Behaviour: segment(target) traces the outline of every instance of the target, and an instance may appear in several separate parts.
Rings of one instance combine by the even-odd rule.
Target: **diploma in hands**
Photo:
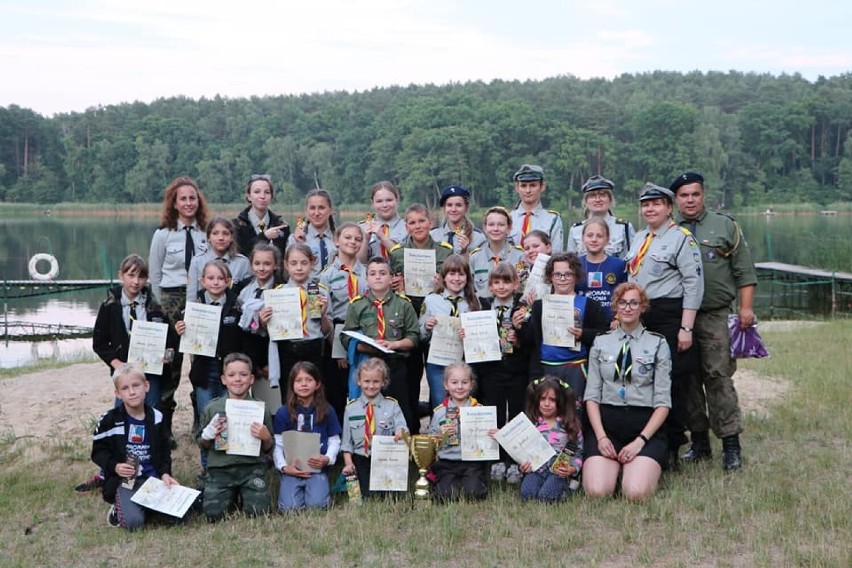
[[[520,413],[495,434],[495,438],[511,457],[519,464],[530,460],[533,472],[538,469],[557,454],[525,414]]]

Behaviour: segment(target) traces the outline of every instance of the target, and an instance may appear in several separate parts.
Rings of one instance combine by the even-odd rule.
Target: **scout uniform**
[[[243,512],[249,515],[268,514],[271,510],[271,498],[265,478],[268,467],[263,452],[258,456],[231,455],[226,453],[226,449],[216,449],[218,437],[210,447],[204,491],[203,512],[210,519],[222,518],[236,501],[238,492],[241,497]],[[200,424],[208,425],[215,414],[225,415],[226,400],[230,397],[226,395],[212,400],[202,412]],[[264,425],[271,435],[273,431],[273,425],[271,417],[267,411],[264,415]],[[196,441],[201,442],[202,428],[196,434]],[[244,400],[255,401],[252,397],[246,396]],[[221,437],[227,440],[226,429]]]
[[[286,249],[290,234],[290,227],[280,216],[268,210],[262,219],[258,218],[250,206],[238,214],[233,221],[236,233],[235,240],[239,252],[248,257],[255,245],[259,243],[267,243],[272,244],[278,248],[283,256]],[[281,227],[279,238],[272,240],[267,240],[263,233],[271,227]]]
[[[370,472],[369,445],[368,439],[375,435],[392,436],[407,430],[407,424],[400,406],[395,398],[385,397],[380,393],[371,401],[363,395],[349,402],[345,409],[342,430],[341,451],[351,454],[356,470],[362,495],[369,496]],[[368,419],[368,407],[372,404],[372,417]]]
[[[392,275],[404,275],[404,251],[406,248],[423,250],[428,249],[434,249],[436,252],[436,273],[440,273],[444,260],[453,253],[452,245],[446,242],[433,240],[431,235],[423,247],[418,247],[414,245],[413,241],[409,238],[393,247],[390,251],[390,266]],[[415,307],[418,311],[421,303],[422,305],[422,298],[415,297],[411,300],[415,302]]]
[[[442,500],[460,497],[471,499],[484,499],[487,495],[487,462],[477,461],[462,461],[461,448],[459,441],[461,436],[459,406],[453,399],[445,398],[443,402],[434,408],[432,418],[429,426],[428,434],[437,436],[441,435],[441,426],[451,419],[455,422],[457,435],[448,438],[437,454],[438,458],[431,468],[436,477],[433,488],[433,499]],[[479,406],[478,401],[472,397],[460,406]],[[448,412],[456,412],[455,418],[447,419]]]
[[[488,244],[476,249],[471,253],[469,261],[471,271],[473,278],[475,290],[478,297],[490,298],[492,294],[489,288],[489,275],[492,269],[501,262],[506,262],[515,267],[518,274],[526,269],[523,248],[514,245],[507,239],[501,250],[495,253]]]
[[[455,243],[456,232],[450,226],[446,220],[438,227],[433,228],[430,232],[430,236],[434,241],[441,242],[446,242],[452,246],[455,253],[460,254],[470,253],[475,249],[484,245],[487,241],[485,234],[478,228],[474,227],[471,234],[469,244],[463,252]]]
[[[634,228],[630,222],[622,218],[618,218],[608,213],[605,218],[609,230],[610,240],[604,249],[607,255],[619,258],[625,258],[635,240],[636,232]],[[566,247],[567,252],[576,252],[578,256],[586,253],[582,238],[584,223],[583,220],[572,225],[570,229]]]
[[[533,230],[541,230],[550,236],[553,253],[562,252],[564,240],[562,219],[559,212],[555,210],[546,210],[539,201],[533,209],[527,212],[522,202],[511,212],[512,222],[512,230],[508,238],[518,245],[522,245],[523,237]],[[525,164],[512,176],[515,183],[525,181],[545,181],[543,168],[536,165]]]
[[[620,327],[596,338],[590,351],[588,379],[585,392],[585,400],[598,403],[601,407],[601,415],[603,426],[618,452],[637,437],[647,423],[656,407],[671,407],[671,373],[672,367],[671,352],[664,336],[650,331],[641,325],[628,334]],[[660,427],[645,445],[639,455],[653,458],[665,467],[668,456],[668,446],[665,429]],[[587,456],[600,455],[594,432],[587,431],[585,440],[589,450]]]
[[[425,297],[422,307],[419,321],[420,337],[424,345],[424,350],[428,354],[428,344],[433,333],[425,328],[426,320],[431,316],[452,316],[458,318],[460,314],[470,312],[470,307],[463,295],[455,295],[446,290],[441,293],[432,293]],[[443,384],[443,375],[445,367],[440,365],[426,362],[426,374],[429,387],[430,406],[435,406],[443,399],[445,391]]]
[[[757,285],[757,277],[750,249],[736,221],[731,216],[705,210],[693,219],[687,219],[678,213],[676,220],[681,226],[689,229],[698,243],[704,270],[704,295],[695,323],[695,340],[698,347],[700,363],[698,372],[693,375],[688,397],[688,425],[695,446],[697,437],[704,440],[710,428],[721,439],[739,435],[742,430],[742,420],[736,391],[732,379],[737,363],[730,355],[730,339],[727,323],[728,316],[739,289]],[[671,188],[674,192],[683,185],[697,183],[703,184],[703,178],[698,174],[687,172],[674,181]],[[705,446],[696,449],[710,457],[709,438]]]
[[[380,223],[380,230],[386,234],[389,239],[397,243],[402,243],[407,239],[408,234],[404,220],[395,214],[393,218],[387,221],[376,218]],[[368,248],[368,259],[378,256],[385,258],[389,258],[389,249],[387,251],[375,234],[369,235]],[[363,231],[365,223],[362,220],[359,224]]]
[[[304,244],[309,246],[315,259],[310,275],[310,279],[314,281],[318,280],[320,273],[333,259],[337,249],[333,239],[331,226],[321,233],[312,225],[308,221],[306,230]],[[288,247],[298,243],[294,235],[290,235],[288,242]]]
[[[220,256],[210,248],[205,252],[194,256],[190,264],[188,271],[188,277],[186,291],[186,301],[192,301],[196,298],[199,288],[199,282],[203,272],[204,267],[209,261],[216,260],[220,260],[228,266],[232,279],[232,285],[239,283],[252,275],[251,266],[248,258],[242,254],[238,253],[232,256]]]

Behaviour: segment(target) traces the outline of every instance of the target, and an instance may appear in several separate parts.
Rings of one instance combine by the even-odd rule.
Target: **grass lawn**
[[[512,488],[495,487],[485,503],[415,507],[408,501],[366,503],[363,507],[339,506],[330,511],[252,519],[239,517],[211,526],[197,517],[181,528],[151,527],[133,534],[105,526],[106,506],[99,495],[77,495],[71,487],[92,472],[89,439],[55,440],[49,443],[0,435],[0,537],[4,543],[0,566],[294,566],[327,564],[331,566],[612,566],[849,566],[852,547],[852,491],[848,476],[852,470],[852,420],[850,388],[852,321],[807,328],[764,332],[772,357],[766,360],[741,362],[742,368],[792,384],[783,397],[770,405],[766,414],[748,415],[743,442],[746,464],[740,473],[724,474],[720,467],[721,447],[714,439],[714,461],[665,476],[660,492],[644,504],[631,504],[619,499],[594,501],[582,496],[557,506],[520,502]],[[197,455],[184,439],[174,467],[179,480],[194,481]],[[60,400],[53,420],[82,418],[63,417]]]

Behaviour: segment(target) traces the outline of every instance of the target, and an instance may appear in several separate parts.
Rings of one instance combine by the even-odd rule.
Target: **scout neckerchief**
[[[389,238],[389,225],[386,223],[382,223],[381,230],[382,234],[386,239]],[[388,258],[388,251],[380,238],[380,252],[382,257],[386,259]]]
[[[307,295],[305,289],[301,286],[299,286],[300,303],[301,311],[301,317],[303,336],[308,338],[307,319]]]
[[[374,409],[373,402],[369,401],[366,406],[365,434],[364,443],[365,452],[368,456],[370,452],[371,440],[375,432]]]
[[[128,330],[132,332],[133,325],[137,318],[136,307],[140,304],[136,300],[130,301],[129,320],[129,325]]]
[[[630,341],[633,337],[629,334],[625,334],[620,351],[620,355],[616,358],[614,380],[622,382],[619,390],[619,394],[622,399],[626,399],[626,384],[632,383],[632,356],[630,346]]]
[[[351,301],[358,293],[358,281],[357,276],[351,268],[344,264],[341,264],[341,270],[342,270],[348,273],[348,299]]]
[[[524,215],[524,219],[522,224],[521,233],[521,244],[523,244],[523,240],[526,235],[530,232],[531,226],[531,221],[532,211],[526,211]]]
[[[631,274],[635,276],[639,271],[645,256],[650,246],[651,242],[656,235],[656,232],[649,230],[645,237],[645,238],[636,255],[630,262],[628,267]],[[674,221],[669,221],[668,229],[676,225]]]
[[[459,317],[459,303],[463,298],[456,296],[454,297],[448,297],[447,300],[451,303],[450,314],[451,317]]]
[[[377,339],[385,339],[386,325],[383,307],[384,300],[375,300],[371,303],[376,307],[377,317]]]

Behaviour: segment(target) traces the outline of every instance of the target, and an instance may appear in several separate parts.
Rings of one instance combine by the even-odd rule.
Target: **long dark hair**
[[[326,420],[329,410],[329,405],[326,398],[322,376],[319,369],[314,363],[307,361],[299,361],[293,365],[289,375],[286,399],[286,404],[290,418],[292,423],[295,424],[298,416],[298,400],[294,388],[294,382],[299,373],[303,372],[309,375],[318,383],[319,387],[314,394],[313,399],[313,404],[316,414],[316,423],[322,423]]]
[[[440,294],[445,290],[444,278],[451,272],[462,272],[466,277],[466,283],[464,288],[462,294],[469,307],[470,311],[478,311],[480,307],[476,294],[471,271],[468,261],[458,254],[452,254],[444,260],[440,273],[440,281],[435,288],[435,293]]]
[[[575,441],[580,431],[580,425],[576,409],[576,398],[570,386],[562,380],[552,375],[547,375],[530,382],[527,389],[525,408],[525,414],[535,424],[540,416],[539,407],[539,402],[543,394],[550,390],[554,392],[556,400],[557,417],[561,419],[570,440]]]

